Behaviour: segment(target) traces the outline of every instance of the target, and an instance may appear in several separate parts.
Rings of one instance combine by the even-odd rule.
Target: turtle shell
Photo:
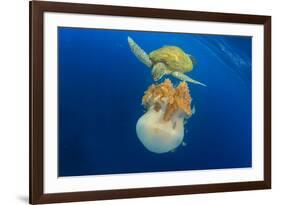
[[[193,68],[193,64],[192,60],[188,54],[186,54],[183,50],[178,47],[174,46],[164,46],[152,52],[148,55],[153,63],[154,64],[160,62],[164,63],[167,67],[169,69],[172,71],[178,71],[183,73],[191,71]]]

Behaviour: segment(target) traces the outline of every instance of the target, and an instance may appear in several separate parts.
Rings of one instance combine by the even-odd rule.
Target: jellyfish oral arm
[[[188,86],[186,82],[182,82],[175,88],[170,80],[166,79],[165,81],[159,84],[155,84],[151,85],[145,93],[142,100],[142,104],[147,108],[147,112],[142,115],[139,119],[136,126],[136,132],[139,139],[145,147],[150,151],[158,154],[163,153],[169,152],[175,150],[180,144],[181,146],[184,136],[184,119],[192,115],[190,104],[191,102],[191,98]]]

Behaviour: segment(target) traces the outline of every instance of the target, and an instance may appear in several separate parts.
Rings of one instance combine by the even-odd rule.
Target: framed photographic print
[[[271,189],[271,16],[265,16],[141,8],[50,2],[30,1],[30,203],[34,204],[171,195],[262,189]]]

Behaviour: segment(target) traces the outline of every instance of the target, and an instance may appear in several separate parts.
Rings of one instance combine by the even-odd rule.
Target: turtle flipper
[[[150,68],[152,67],[152,63],[148,55],[143,49],[138,46],[138,45],[132,38],[128,36],[128,43],[131,49],[131,50],[138,59],[143,63]]]
[[[171,75],[180,80],[192,83],[197,84],[204,86],[206,86],[206,85],[200,82],[195,80],[184,74],[177,71],[175,71],[171,73]]]

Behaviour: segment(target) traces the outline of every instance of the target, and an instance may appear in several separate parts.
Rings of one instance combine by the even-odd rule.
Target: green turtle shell
[[[193,68],[193,64],[192,60],[189,55],[184,52],[183,50],[178,47],[174,46],[164,46],[152,52],[148,55],[153,63],[154,64],[161,62],[165,64],[169,70],[183,72],[181,73],[190,72]]]

